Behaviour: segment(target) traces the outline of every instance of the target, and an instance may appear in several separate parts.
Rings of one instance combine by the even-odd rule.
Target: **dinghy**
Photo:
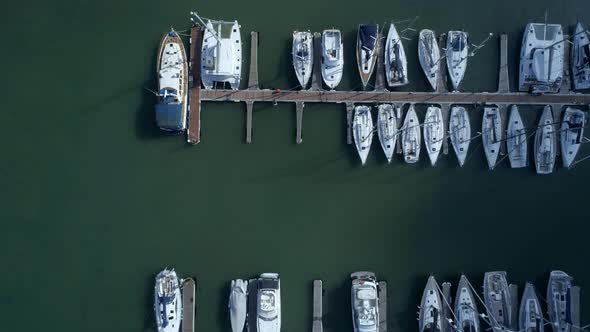
[[[363,89],[366,89],[368,85],[374,69],[377,57],[378,38],[379,32],[379,26],[375,24],[361,24],[359,26],[357,40],[357,51],[356,51],[358,67],[363,87]]]
[[[308,31],[300,32],[295,30],[293,33],[292,56],[294,69],[299,83],[302,89],[306,89],[311,76],[313,63],[313,35]]]
[[[231,280],[231,288],[229,300],[229,311],[231,326],[233,332],[243,332],[247,311],[247,292],[248,282],[241,279]]]
[[[443,141],[444,135],[444,125],[442,115],[441,108],[436,106],[430,106],[427,110],[425,117],[423,130],[426,149],[432,166],[436,166],[435,165],[439,156]]]
[[[332,29],[328,30],[324,30],[322,34],[322,56],[321,71],[322,77],[325,83],[330,89],[334,89],[340,82],[342,77],[344,64],[342,36],[340,30]]]
[[[460,106],[452,106],[450,117],[449,134],[453,148],[458,160],[460,167],[464,165],[466,158],[471,137],[471,128],[468,114],[465,108]]]
[[[421,135],[420,124],[415,110],[414,109],[413,105],[411,105],[406,115],[402,129],[402,145],[405,163],[416,163],[419,159],[420,150],[421,146]]]
[[[561,152],[564,167],[570,168],[576,157],[584,137],[583,137],[585,122],[585,113],[578,109],[568,107],[564,113],[563,121],[562,121],[560,133]]]
[[[528,332],[544,332],[545,321],[543,317],[541,306],[534,287],[532,284],[527,282],[523,293],[519,313],[519,331]]]
[[[401,39],[393,23],[391,22],[386,42],[384,58],[387,83],[389,87],[403,86],[409,83],[407,75],[407,60]]]
[[[573,84],[574,90],[582,90],[590,88],[590,40],[585,28],[580,21],[578,21],[576,27],[573,39],[573,45],[571,49],[570,58],[572,73]]]
[[[544,109],[539,122],[535,135],[534,153],[536,170],[537,174],[549,174],[553,172],[556,156],[556,134],[553,122],[553,115],[551,106],[547,105]]]
[[[484,112],[482,124],[482,136],[483,146],[490,171],[493,170],[496,165],[502,139],[502,128],[501,119],[498,107],[484,107]]]
[[[469,44],[468,43],[468,36],[466,32],[462,31],[449,31],[447,37],[447,41],[446,58],[448,71],[454,90],[458,90],[459,86],[462,81],[466,71],[467,65]]]
[[[387,159],[388,163],[390,163],[394,152],[398,134],[397,123],[395,111],[394,106],[390,104],[383,104],[378,106],[377,129],[378,136],[383,150]]]
[[[356,106],[354,110],[354,114],[352,128],[354,141],[363,166],[365,164],[369,153],[372,141],[374,128],[373,127],[373,122],[371,114],[371,108],[368,106]]]
[[[426,77],[432,88],[436,91],[437,87],[439,71],[440,52],[434,31],[426,29],[420,31],[418,43],[418,47],[419,61],[422,69]]]
[[[506,143],[507,143],[508,156],[511,168],[522,168],[527,166],[528,162],[528,149],[527,136],[525,128],[516,105],[512,105],[508,122]]]

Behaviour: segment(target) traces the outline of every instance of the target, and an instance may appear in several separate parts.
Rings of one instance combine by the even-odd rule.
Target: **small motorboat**
[[[421,301],[418,320],[419,328],[419,332],[442,332],[441,313],[442,305],[436,281],[434,276],[430,276],[424,289]]]
[[[247,292],[248,282],[241,279],[231,280],[231,287],[229,301],[229,311],[231,326],[233,332],[243,332],[244,327],[247,313]]]
[[[540,304],[534,287],[532,284],[527,282],[525,286],[520,306],[519,315],[519,331],[528,332],[544,332],[544,328],[545,322]]]
[[[387,159],[388,163],[391,162],[392,157],[394,152],[398,134],[397,121],[395,112],[394,105],[390,104],[383,104],[378,106],[377,127],[377,131],[380,142],[383,150]]]
[[[461,277],[457,287],[457,291],[455,301],[455,307],[456,323],[458,327],[457,331],[470,332],[480,332],[479,320],[479,316],[477,308],[477,303],[471,289],[471,287],[465,275],[461,275]]]
[[[408,163],[414,163],[418,162],[420,153],[421,143],[421,135],[420,124],[415,110],[412,104],[406,115],[402,129],[402,147],[404,156],[404,160]]]
[[[506,144],[507,144],[508,156],[511,168],[520,168],[528,166],[528,149],[527,136],[525,128],[516,105],[512,105],[508,122]]]
[[[167,268],[158,273],[155,279],[155,292],[154,307],[158,332],[179,332],[182,318],[182,303],[180,287],[180,283],[174,269],[169,270]]]
[[[539,122],[535,135],[534,153],[536,170],[537,174],[549,174],[553,172],[556,156],[556,138],[557,134],[555,130],[552,109],[548,104],[544,109]]]
[[[356,106],[354,110],[352,129],[354,141],[363,166],[366,162],[367,158],[370,151],[374,130],[373,122],[371,112],[371,108],[368,106]]]
[[[441,108],[437,106],[429,106],[426,113],[423,127],[424,139],[429,158],[432,166],[435,166],[441,150],[444,137],[444,124],[442,116]]]
[[[344,47],[340,30],[332,29],[328,30],[324,30],[322,34],[322,55],[321,72],[324,82],[330,89],[334,89],[340,82],[342,77],[344,61],[343,51]]]
[[[294,69],[299,83],[302,89],[306,89],[312,73],[313,63],[313,35],[308,31],[294,31],[293,36],[292,53]]]
[[[561,124],[560,137],[562,159],[564,167],[570,168],[576,157],[582,142],[584,138],[583,134],[585,125],[585,113],[578,109],[568,107],[564,113],[563,120]]]
[[[351,273],[352,282],[351,289],[351,299],[353,326],[354,332],[377,332],[379,329],[379,302],[376,277],[374,273],[362,271],[360,272]]]
[[[509,288],[507,281],[507,273],[504,271],[495,271],[493,272],[486,272],[484,276],[484,300],[487,311],[487,315],[492,318],[490,320],[494,332],[506,332],[510,330],[511,323],[512,303]]]
[[[359,25],[357,41],[357,63],[363,87],[363,89],[366,89],[368,85],[374,69],[377,57],[378,38],[379,32],[379,26],[376,24],[362,24]]]
[[[388,87],[393,87],[407,85],[409,82],[407,74],[407,61],[406,56],[401,39],[393,23],[391,22],[385,47],[384,62]]]
[[[420,31],[418,43],[418,52],[420,65],[426,77],[432,88],[436,91],[437,87],[439,72],[440,52],[434,31],[426,29]]]
[[[462,81],[466,71],[467,65],[469,44],[468,41],[468,36],[466,32],[462,31],[449,31],[447,37],[447,46],[446,53],[447,67],[454,90],[458,90],[459,86]]]
[[[482,123],[482,136],[483,146],[490,171],[495,168],[502,140],[502,126],[501,119],[498,107],[494,106],[484,107],[484,113]]]
[[[553,325],[553,332],[572,332],[571,293],[573,278],[562,271],[551,271],[547,289],[547,302],[549,319]]]
[[[590,40],[587,31],[580,21],[578,20],[573,38],[573,45],[570,54],[570,60],[574,90],[582,90],[590,88]]]
[[[257,281],[257,310],[256,314],[257,328],[257,332],[280,332],[281,326],[281,307],[280,284],[279,274],[275,273],[263,273]]]
[[[468,114],[465,108],[461,106],[453,106],[451,109],[449,130],[449,134],[451,142],[461,168],[464,164],[466,159],[471,138],[471,128]]]

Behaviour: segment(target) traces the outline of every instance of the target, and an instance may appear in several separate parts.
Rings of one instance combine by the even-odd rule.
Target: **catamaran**
[[[352,319],[354,332],[377,332],[379,329],[379,302],[377,286],[377,281],[374,273],[362,271],[351,274],[352,281],[351,290]]]
[[[407,60],[402,41],[393,23],[391,23],[390,26],[385,47],[384,60],[387,83],[389,87],[393,87],[407,85],[409,82],[407,74]]]
[[[564,113],[563,121],[562,121],[560,133],[561,153],[564,167],[570,168],[576,157],[582,142],[584,138],[583,134],[585,125],[585,113],[578,109],[568,107]]]
[[[257,332],[280,332],[281,326],[281,307],[280,284],[279,274],[275,273],[263,273],[257,281],[258,285],[257,298]]]
[[[486,272],[484,276],[484,300],[487,311],[494,332],[510,330],[512,307],[511,299],[505,271],[495,271],[493,272]]]
[[[353,137],[362,165],[365,165],[370,149],[374,131],[370,106],[356,106],[354,110],[354,114],[352,127]]]
[[[158,85],[158,103],[155,108],[157,126],[164,131],[173,132],[183,132],[186,128],[188,102],[187,98],[188,86],[188,65],[186,52],[182,41],[177,32],[173,30],[164,35],[160,44],[157,61]]]
[[[564,272],[562,271],[551,271],[547,289],[547,297],[549,320],[553,323],[553,332],[568,332],[572,331],[571,302],[571,291],[573,278]]]
[[[449,31],[447,37],[447,46],[446,53],[447,67],[454,90],[458,90],[459,86],[463,79],[467,68],[468,52],[469,46],[467,33],[463,31]]]
[[[573,86],[575,90],[590,89],[590,42],[588,34],[585,28],[579,20],[578,20],[573,38],[573,44],[570,55],[570,60],[572,72]]]
[[[479,316],[476,303],[475,298],[471,290],[471,287],[465,275],[461,275],[457,288],[457,291],[455,301],[455,313],[457,320],[458,331],[467,332],[480,332],[479,320]]]
[[[546,105],[540,118],[538,127],[535,134],[534,154],[536,170],[537,174],[548,174],[553,172],[556,156],[556,133],[553,122],[554,122],[551,106]]]
[[[419,61],[428,81],[435,92],[437,87],[439,72],[440,52],[434,31],[426,29],[420,31],[418,43],[418,49]]]
[[[483,146],[490,171],[493,170],[496,165],[502,139],[502,128],[501,119],[498,107],[494,106],[484,107],[484,112],[482,124],[482,136]]]
[[[342,40],[341,30],[331,29],[329,30],[324,30],[322,34],[322,54],[321,73],[325,84],[331,89],[335,89],[339,84],[342,78],[344,61],[343,50],[344,48]]]
[[[434,277],[435,276],[430,276],[424,289],[421,301],[418,320],[419,328],[419,332],[442,332],[441,323],[441,313],[442,305],[438,290],[438,286]]]
[[[367,88],[370,79],[374,70],[377,57],[377,53],[376,53],[378,45],[379,26],[376,24],[361,24],[359,26],[357,40],[357,52],[356,50],[358,68],[363,86],[363,90]]]
[[[519,313],[519,331],[526,332],[544,332],[544,327],[545,323],[540,303],[537,296],[534,286],[530,283],[527,282],[523,293]]]
[[[311,32],[307,31],[299,32],[301,31],[293,31],[292,55],[292,59],[295,72],[299,83],[302,89],[306,89],[312,73],[313,63],[313,36]]]
[[[155,279],[155,292],[154,307],[158,332],[179,332],[182,318],[182,303],[179,280],[173,268],[170,270],[166,268],[159,273],[158,274]]]
[[[388,163],[391,162],[392,158],[394,152],[398,134],[396,114],[395,115],[394,105],[388,104],[383,104],[378,106],[377,127],[377,131],[380,142],[383,150],[387,159]]]
[[[529,23],[526,27],[522,42],[520,60],[519,91],[530,91],[534,93],[557,93],[561,86],[564,70],[564,38],[561,25],[557,24],[537,23]]]
[[[440,153],[444,137],[444,125],[442,115],[441,108],[437,106],[430,106],[427,110],[425,117],[423,130],[426,149],[432,166],[435,166]]]
[[[404,160],[408,163],[414,163],[418,162],[420,153],[421,141],[421,135],[420,124],[415,110],[412,104],[406,115],[402,129],[402,147],[404,156]]]
[[[471,139],[471,128],[468,114],[465,108],[461,106],[453,106],[451,109],[449,130],[449,134],[451,142],[461,168],[464,164],[466,159],[470,141]]]
[[[526,167],[528,163],[528,149],[527,136],[525,128],[516,105],[512,105],[508,122],[506,144],[507,144],[508,156],[511,168],[519,168]]]
[[[247,313],[247,292],[248,282],[241,279],[231,280],[231,287],[229,301],[229,313],[232,331],[235,332],[243,332],[244,327]]]

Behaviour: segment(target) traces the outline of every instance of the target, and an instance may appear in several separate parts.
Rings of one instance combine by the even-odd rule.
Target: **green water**
[[[459,169],[453,154],[443,157],[436,168],[428,167],[425,154],[420,165],[407,166],[398,158],[387,166],[375,140],[367,167],[360,167],[353,147],[346,145],[344,106],[305,104],[303,145],[295,145],[295,106],[255,105],[253,144],[244,144],[245,106],[233,104],[203,104],[201,145],[189,147],[183,137],[167,137],[154,127],[153,98],[143,87],[155,88],[155,60],[158,41],[171,25],[180,30],[189,29],[188,11],[197,9],[203,16],[240,20],[245,49],[249,49],[248,31],[260,31],[260,80],[264,86],[286,89],[297,84],[290,65],[291,32],[295,29],[320,30],[333,27],[344,30],[346,69],[341,90],[359,86],[353,59],[356,25],[362,22],[384,22],[420,16],[416,26],[441,32],[453,28],[465,28],[475,43],[490,33],[508,32],[513,75],[523,27],[529,20],[541,21],[547,7],[551,23],[573,24],[578,15],[590,23],[590,2],[586,1],[345,1],[174,1],[63,1],[57,4],[37,0],[15,2],[3,12],[4,50],[4,104],[0,113],[0,219],[2,223],[0,294],[1,331],[155,331],[152,310],[153,277],[160,268],[173,265],[181,275],[197,276],[198,331],[229,332],[226,307],[229,280],[269,271],[282,273],[283,332],[309,331],[311,327],[311,280],[321,278],[325,283],[326,332],[351,332],[348,273],[369,268],[389,283],[388,325],[391,331],[417,332],[416,307],[428,273],[435,273],[439,281],[457,281],[460,271],[468,274],[474,284],[481,284],[484,270],[509,270],[509,280],[522,286],[527,279],[535,282],[543,295],[549,270],[559,268],[568,271],[582,287],[590,286],[587,240],[589,213],[587,206],[590,161],[546,177],[535,176],[533,169],[509,170],[506,162],[489,173],[480,144],[475,141],[465,168]],[[470,61],[464,84],[466,91],[496,90],[498,55],[497,43],[493,41]],[[410,89],[426,90],[416,57],[416,39],[404,43],[409,59]],[[520,112],[528,125],[537,121],[539,107]],[[589,295],[582,290],[582,318],[590,319]],[[473,110],[473,126],[481,122],[481,110]]]

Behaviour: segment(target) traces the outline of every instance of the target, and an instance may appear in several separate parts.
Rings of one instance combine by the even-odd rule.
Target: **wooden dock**
[[[189,86],[190,86],[188,94],[189,99],[188,118],[187,142],[194,145],[200,143],[200,117],[201,105],[200,88],[201,84],[200,80],[201,76],[201,57],[202,41],[204,32],[203,29],[196,25],[191,28],[190,47],[189,78]]]
[[[442,332],[452,332],[452,328],[449,323],[449,319],[452,319],[451,314],[451,309],[448,307],[451,302],[451,286],[452,286],[450,282],[445,282],[442,284],[443,300],[442,298],[443,303],[441,305],[443,306],[442,313],[442,318],[441,322],[442,324],[441,329],[442,327]]]
[[[580,327],[581,322],[580,321],[580,295],[581,289],[579,286],[575,286],[571,288],[571,321],[572,325],[576,327]],[[582,331],[579,329],[571,329],[573,330],[571,331],[576,330]]]
[[[182,299],[183,305],[182,328],[182,332],[194,332],[195,328],[194,324],[195,314],[195,280],[191,278],[184,279],[182,286]]]
[[[379,332],[387,332],[387,281],[378,281],[378,288],[379,306],[378,311],[379,309]]]
[[[312,328],[312,332],[323,332],[323,289],[322,280],[313,280],[313,315]]]
[[[511,303],[510,322],[510,328],[514,331],[518,331],[519,328],[518,325],[519,301],[518,296],[518,286],[514,284],[510,284],[509,287],[510,299]]]

